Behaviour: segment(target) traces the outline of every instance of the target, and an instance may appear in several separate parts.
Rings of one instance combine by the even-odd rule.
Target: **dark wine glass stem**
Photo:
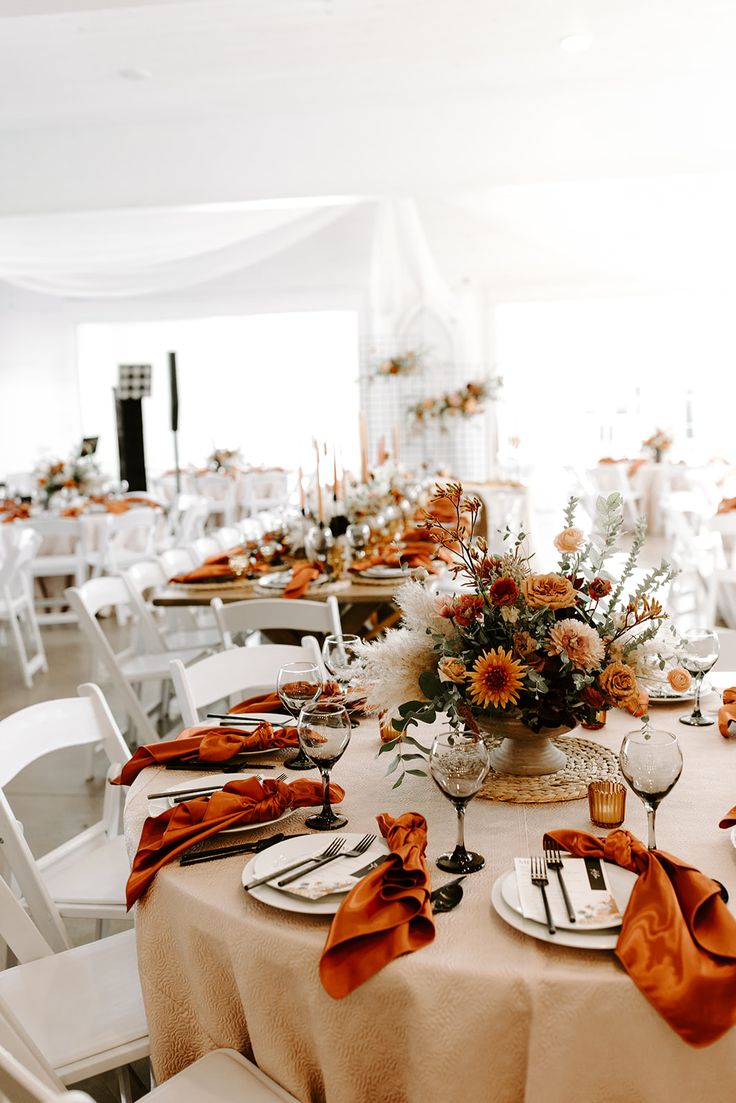
[[[648,849],[651,850],[656,849],[655,825],[657,808],[646,804],[648,834]]]
[[[323,801],[324,805],[322,811],[324,815],[331,817],[332,813],[330,795],[330,772],[326,769],[320,769],[323,783],[324,791]]]
[[[702,715],[700,707],[700,703],[702,683],[704,676],[704,672],[701,671],[695,674],[695,696],[692,717],[695,719],[701,719]]]
[[[465,821],[465,803],[458,802],[456,805],[457,816],[458,820],[457,827],[456,849],[465,851],[464,827]]]

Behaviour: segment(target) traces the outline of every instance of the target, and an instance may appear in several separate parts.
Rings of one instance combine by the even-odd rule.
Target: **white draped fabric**
[[[204,208],[113,211],[0,219],[0,280],[26,289],[69,298],[123,298],[171,292],[209,282],[263,262],[327,228],[355,206],[342,202],[314,207],[221,210]]]

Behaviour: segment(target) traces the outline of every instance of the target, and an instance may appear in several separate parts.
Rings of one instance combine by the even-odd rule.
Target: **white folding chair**
[[[224,552],[234,547],[239,546],[242,542],[242,537],[239,529],[233,526],[227,526],[216,530],[212,535],[217,542],[220,550]]]
[[[237,486],[235,477],[221,473],[213,472],[197,476],[195,483],[197,492],[204,498],[207,504],[207,520],[211,517],[220,517],[223,525],[230,526],[235,522]]]
[[[155,542],[158,512],[148,507],[142,507],[119,514],[111,514],[107,516],[100,548],[96,550],[87,549],[86,557],[91,570],[92,577],[97,578],[104,574],[114,574],[141,559],[155,557]]]
[[[171,531],[173,543],[180,546],[186,545],[193,540],[204,535],[204,527],[209,511],[206,500],[195,494],[182,494],[177,498],[174,508],[171,513]]]
[[[178,659],[171,662],[172,678],[184,725],[188,727],[202,723],[199,712],[218,701],[274,691],[280,666],[293,662],[314,662],[323,671],[318,645],[313,637],[305,636],[300,647],[288,645],[268,645],[230,649],[205,658],[186,668]]]
[[[211,556],[220,554],[222,550],[214,537],[210,536],[204,536],[193,541],[188,547],[197,565],[198,565]]]
[[[157,559],[167,582],[173,577],[189,572],[197,566],[190,548],[175,547],[159,552]]]
[[[17,523],[37,532],[42,540],[40,551],[30,563],[30,574],[33,581],[57,578],[72,579],[74,585],[79,586],[85,581],[87,574],[85,536],[85,525],[79,518],[39,517]],[[39,624],[54,624],[74,622],[74,614],[68,609],[66,600],[60,596],[47,596],[35,595],[35,605]]]
[[[144,1096],[138,1096],[142,1103],[156,1099],[160,1103],[275,1103],[297,1103],[296,1099],[268,1077],[251,1062],[233,1050],[223,1049],[210,1052]],[[19,1027],[0,1011],[0,1098],[11,1103],[95,1103],[91,1096],[81,1091],[68,1091],[35,1044]]]
[[[0,626],[6,623],[17,655],[25,687],[31,688],[34,674],[40,671],[45,673],[48,669],[44,647],[39,630],[33,602],[31,581],[29,575],[30,566],[41,542],[41,537],[30,528],[14,528],[11,538],[6,541],[6,553],[0,564]],[[23,634],[24,625],[34,652],[30,658]]]
[[[189,649],[204,650],[221,647],[221,640],[218,629],[199,628],[193,620],[188,628],[178,627],[168,623],[169,608],[149,606],[146,598],[152,591],[165,585],[168,580],[158,561],[150,560],[134,564],[121,574],[128,587],[131,599],[141,624],[145,624],[148,638],[153,634],[162,648],[167,651],[177,651]]]
[[[149,1056],[149,1040],[136,959],[135,931],[131,930],[71,949],[68,939],[56,952],[23,908],[5,881],[0,878],[0,935],[10,947],[20,964],[0,972],[0,1016],[43,1062],[50,1075],[67,1085],[118,1068]],[[63,925],[49,898],[47,908],[63,932]]]
[[[714,669],[724,671],[736,671],[736,629],[726,629],[718,627],[716,630],[718,636],[720,648],[718,660],[715,665]]]
[[[159,738],[148,714],[159,706],[163,717],[167,714],[169,680],[171,676],[169,662],[175,653],[166,650],[154,639],[146,636],[146,644],[151,650],[138,652],[130,645],[119,652],[114,651],[97,618],[101,610],[123,608],[132,616],[134,612],[128,587],[121,577],[91,579],[80,588],[72,587],[65,591],[95,658],[102,663],[110,681],[119,695],[140,742],[145,743],[154,742]],[[145,683],[160,683],[159,699],[150,710],[144,707],[135,690]],[[180,651],[177,656],[185,664],[201,655],[201,650]]]
[[[299,599],[265,598],[226,603],[219,598],[213,598],[210,604],[225,648],[234,648],[233,634],[263,632],[280,629],[313,633],[342,635],[339,607],[336,597],[331,594],[325,602]]]
[[[62,914],[69,917],[96,919],[98,938],[105,919],[126,917],[124,887],[129,867],[124,841],[120,833],[123,800],[119,790],[106,785],[101,820],[35,861],[4,793],[5,786],[27,765],[53,751],[74,746],[87,746],[91,750],[101,743],[108,757],[107,777],[114,776],[130,755],[97,686],[81,686],[79,693],[92,698],[91,702],[75,699],[47,702],[30,707],[1,721],[4,755],[0,778],[0,856],[13,874],[35,918],[34,879],[38,872]]]
[[[0,854],[20,887],[34,920],[53,946],[53,931],[44,930],[44,910],[36,914],[35,884],[40,875],[61,916],[91,918],[98,920],[98,935],[103,920],[126,917],[124,886],[129,872],[129,863],[121,828],[123,793],[122,788],[106,785],[101,820],[38,859],[34,859],[5,794],[7,785],[27,766],[50,753],[75,747],[101,745],[108,762],[107,777],[115,776],[131,755],[97,685],[86,684],[79,687],[79,697],[34,704],[0,721]]]

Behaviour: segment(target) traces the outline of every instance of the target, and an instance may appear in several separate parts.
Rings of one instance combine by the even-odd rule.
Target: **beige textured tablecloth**
[[[507,926],[491,908],[491,884],[511,868],[513,856],[538,853],[545,829],[579,826],[591,831],[586,800],[552,805],[523,806],[475,800],[467,810],[467,844],[486,855],[486,869],[465,879],[465,899],[455,912],[437,917],[435,943],[419,952],[397,960],[347,998],[335,1002],[320,986],[317,966],[330,921],[278,911],[245,896],[241,886],[242,856],[184,868],[174,864],[162,870],[136,913],[139,959],[156,1075],[165,1079],[215,1046],[229,1046],[253,1055],[262,1069],[303,1101],[337,1103],[711,1103],[736,1101],[736,1029],[704,1051],[688,1047],[653,1010],[609,951],[581,951],[536,941]],[[724,742],[715,728],[689,729],[675,722],[683,707],[656,709],[657,724],[677,731],[685,758],[683,776],[658,813],[658,840],[662,848],[686,858],[728,886],[732,909],[736,901],[736,851],[717,819],[736,802],[736,742]],[[429,856],[435,887],[448,878],[432,864],[454,841],[454,810],[428,779],[410,778],[396,791],[375,758],[378,742],[375,722],[363,723],[333,775],[348,791],[342,808],[356,832],[374,827],[376,812],[422,811],[429,819]],[[134,849],[146,811],[146,792],[192,775],[151,768],[139,776],[129,796],[126,821],[129,846]],[[612,713],[601,733],[582,733],[616,750],[634,723],[627,715]],[[625,828],[645,838],[644,806],[629,792]],[[284,828],[298,833],[308,812],[300,810]]]

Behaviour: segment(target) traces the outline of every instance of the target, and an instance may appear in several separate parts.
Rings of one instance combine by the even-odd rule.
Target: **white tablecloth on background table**
[[[253,1053],[260,1066],[302,1100],[336,1103],[615,1103],[723,1103],[736,1099],[736,1029],[705,1050],[688,1047],[651,1007],[610,952],[577,950],[533,940],[506,925],[490,906],[492,882],[512,868],[514,856],[539,853],[544,830],[576,827],[591,831],[586,800],[548,805],[516,805],[476,799],[467,810],[467,844],[486,855],[486,869],[465,879],[465,898],[456,911],[437,917],[434,944],[395,961],[344,1000],[334,1001],[321,987],[317,968],[330,920],[278,911],[246,896],[241,886],[242,856],[188,867],[165,866],[136,910],[139,962],[151,1034],[152,1057],[158,1078],[168,1077],[207,1051],[222,1045]],[[676,723],[684,707],[653,709],[656,724],[677,731],[686,758],[682,778],[659,810],[658,843],[724,883],[736,905],[736,851],[717,821],[736,801],[736,742],[724,742],[716,728],[690,729]],[[352,832],[374,829],[376,812],[420,811],[429,821],[428,857],[435,887],[448,879],[433,863],[454,841],[455,811],[428,779],[411,777],[396,791],[384,776],[385,756],[377,761],[377,724],[361,723],[333,777],[348,790],[342,806]],[[147,811],[146,793],[193,776],[157,768],[144,771],[130,790],[126,818],[127,843],[133,852]],[[623,734],[636,725],[627,714],[611,713],[603,731],[578,733],[618,751]],[[644,806],[629,792],[625,827],[645,839]],[[301,809],[283,827],[298,833],[308,812]]]

